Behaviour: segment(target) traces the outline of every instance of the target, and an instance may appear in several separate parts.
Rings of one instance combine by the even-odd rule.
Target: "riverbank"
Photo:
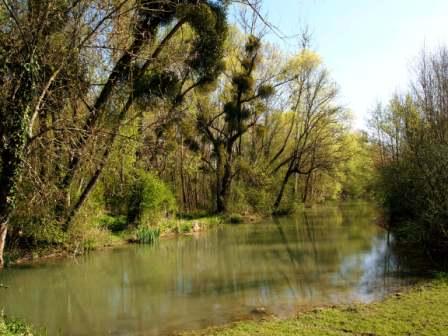
[[[383,301],[364,305],[337,306],[332,308],[323,308],[300,314],[296,319],[278,320],[272,317],[262,322],[250,321],[236,323],[230,326],[206,329],[202,331],[183,333],[182,336],[250,336],[254,335],[267,336],[322,336],[326,335],[339,336],[355,335],[372,336],[417,335],[439,336],[448,335],[448,304],[448,278],[431,281],[417,286],[404,293],[394,294]],[[32,328],[21,322],[10,320],[0,315],[0,335],[7,336],[34,336],[46,334],[41,332],[33,332]]]
[[[6,252],[6,256],[7,266],[44,262],[49,259],[76,257],[90,252],[130,245],[130,244],[151,243],[155,240],[163,239],[171,239],[178,236],[186,236],[207,231],[219,225],[226,224],[230,224],[251,223],[260,221],[263,217],[256,215],[225,214],[221,215],[197,217],[187,217],[167,219],[161,221],[157,227],[145,226],[138,228],[134,228],[119,230],[114,230],[112,226],[117,225],[113,222],[99,224],[78,239],[71,237],[67,238],[67,243],[62,243],[58,245],[45,245],[31,249],[16,249]],[[148,236],[152,238],[147,241],[141,241],[143,236]]]
[[[395,294],[380,302],[364,305],[354,305],[320,309],[301,314],[296,319],[282,320],[271,318],[263,322],[248,321],[221,328],[213,328],[202,331],[181,334],[185,336],[287,336],[292,335],[296,336],[345,335],[383,336],[404,335],[448,335],[448,277],[417,286],[405,293]]]

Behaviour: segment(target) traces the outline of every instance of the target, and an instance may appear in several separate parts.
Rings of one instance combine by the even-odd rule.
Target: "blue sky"
[[[368,111],[379,101],[386,101],[394,92],[406,90],[410,81],[412,68],[420,52],[425,45],[430,48],[448,44],[448,0],[264,0],[263,5],[270,21],[286,35],[290,36],[298,33],[307,25],[312,34],[314,49],[320,54],[341,89],[341,102],[353,112],[356,128],[364,127]],[[283,49],[293,52],[297,45],[297,39],[290,39],[286,41],[276,41]],[[272,34],[271,39],[277,40]]]

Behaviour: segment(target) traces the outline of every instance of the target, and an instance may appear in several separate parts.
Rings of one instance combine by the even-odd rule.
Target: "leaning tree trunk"
[[[284,192],[287,184],[293,172],[292,167],[292,160],[291,162],[286,173],[282,182],[280,189],[273,207],[273,212],[276,212],[278,209],[280,205],[283,198]]]
[[[16,188],[16,184],[20,176],[22,167],[22,161],[26,140],[29,115],[29,104],[32,98],[32,76],[26,69],[22,69],[16,76],[17,80],[15,89],[9,101],[4,105],[0,111],[0,140],[2,141],[0,145],[0,206],[0,268],[4,267],[4,260],[3,255],[6,242],[6,236],[8,228],[8,223],[15,204]]]
[[[310,194],[311,186],[311,181],[312,173],[309,173],[306,178],[305,186],[303,196],[302,201],[305,205],[307,203],[309,194]]]
[[[4,250],[9,219],[15,204],[16,190],[16,184],[20,176],[22,165],[22,159],[26,136],[26,128],[24,126],[28,116],[18,108],[9,110],[10,115],[5,118],[7,119],[2,121],[2,128],[7,131],[3,133],[5,141],[1,154],[0,194],[0,269],[4,266],[3,254]]]

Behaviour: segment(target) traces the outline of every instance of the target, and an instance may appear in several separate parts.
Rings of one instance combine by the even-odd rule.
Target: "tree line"
[[[423,51],[416,65],[413,79],[408,92],[394,95],[386,105],[380,105],[372,112],[370,121],[372,141],[375,145],[376,164],[379,170],[379,189],[382,202],[389,211],[390,217],[389,226],[399,241],[404,244],[424,253],[435,265],[446,267],[445,257],[448,250],[448,122],[448,50],[444,47],[431,51]]]
[[[367,196],[373,175],[373,163],[366,135],[351,131],[349,113],[337,102],[338,88],[319,56],[310,47],[306,37],[295,55],[287,55],[265,41],[266,27],[260,17],[260,2],[243,2],[237,22],[229,22],[230,1],[182,0],[44,0],[12,1],[2,0],[0,11],[0,266],[4,264],[3,251],[6,245],[64,244],[68,241],[85,240],[87,231],[105,221],[122,223],[124,227],[159,223],[163,219],[176,214],[240,212],[281,213],[290,211],[297,203]]]

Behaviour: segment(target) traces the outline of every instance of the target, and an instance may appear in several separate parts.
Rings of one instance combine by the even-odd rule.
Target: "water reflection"
[[[407,283],[401,278],[397,261],[389,249],[387,234],[374,225],[376,213],[371,207],[359,206],[331,207],[308,210],[292,218],[285,218],[252,225],[226,226],[202,235],[161,242],[157,247],[133,247],[119,250],[100,252],[75,260],[60,261],[25,269],[14,268],[0,274],[0,282],[10,287],[0,293],[0,304],[7,314],[22,317],[38,325],[47,326],[50,336],[59,332],[65,335],[162,335],[189,329],[197,329],[253,316],[254,307],[265,307],[271,313],[287,317],[305,306],[355,301],[368,301],[380,298],[388,292]]]

